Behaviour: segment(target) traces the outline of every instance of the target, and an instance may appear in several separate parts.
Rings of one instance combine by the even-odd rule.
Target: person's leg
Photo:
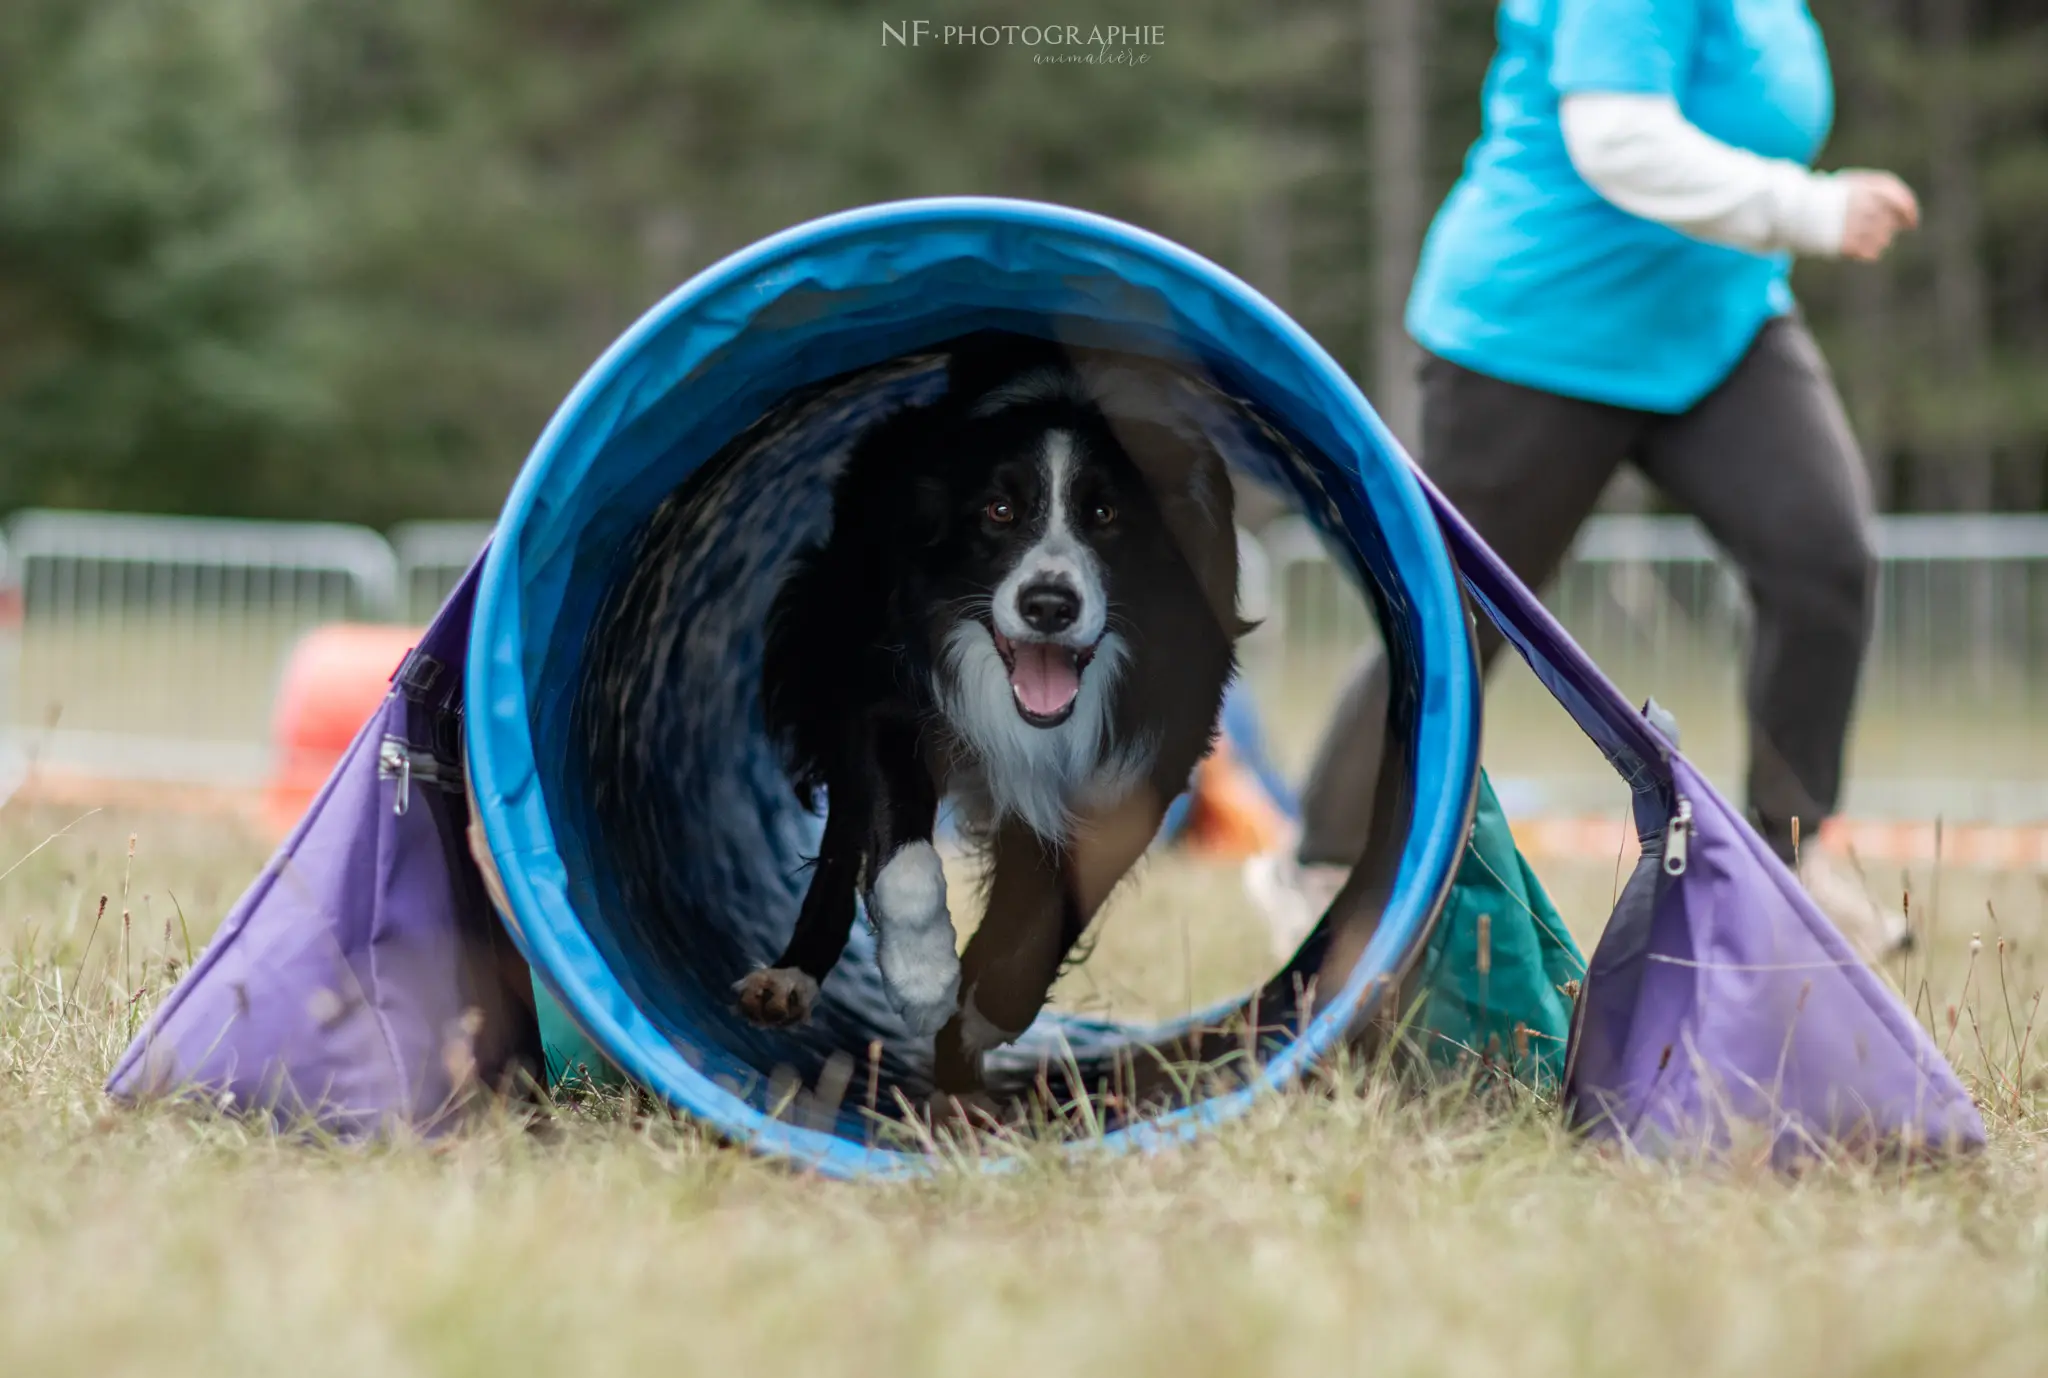
[[[1754,823],[1784,859],[1793,860],[1793,820],[1809,840],[1838,802],[1846,739],[1873,608],[1874,582],[1870,494],[1863,462],[1825,362],[1802,322],[1786,317],[1769,323],[1731,376],[1693,410],[1654,427],[1641,456],[1644,470],[1671,498],[1697,515],[1746,576],[1754,617],[1747,690],[1750,738],[1749,805]]]
[[[1431,356],[1423,366],[1421,467],[1512,570],[1533,587],[1549,580],[1606,483],[1645,429],[1644,413],[1563,397],[1498,380]],[[1374,652],[1354,670],[1322,738],[1302,795],[1302,831],[1296,855],[1302,866],[1351,866],[1366,845],[1381,760],[1387,689],[1385,662]],[[1503,640],[1483,618],[1477,637],[1482,666],[1490,665]]]
[[[1750,732],[1749,800],[1752,821],[1781,857],[1794,865],[1813,900],[1869,959],[1880,958],[1911,944],[1905,914],[1872,899],[1851,858],[1837,854],[1817,832],[1838,803],[1847,733],[1871,621],[1875,579],[1867,476],[1829,371],[1803,323],[1787,318],[1768,325],[1729,380],[1690,412],[1657,427],[1643,451],[1644,468],[1668,493],[1695,512],[1746,574],[1754,617],[1747,697]]]

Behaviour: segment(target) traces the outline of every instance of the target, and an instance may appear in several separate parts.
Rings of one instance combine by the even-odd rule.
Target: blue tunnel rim
[[[1187,291],[1219,300],[1249,318],[1351,412],[1367,451],[1339,469],[1376,515],[1379,542],[1397,572],[1418,629],[1418,739],[1437,752],[1441,769],[1418,773],[1412,821],[1380,925],[1340,992],[1243,1086],[1071,1147],[1116,1153],[1152,1149],[1191,1138],[1248,1111],[1261,1096],[1289,1085],[1341,1046],[1428,938],[1465,843],[1478,779],[1479,684],[1458,577],[1410,461],[1352,379],[1306,331],[1248,284],[1180,244],[1106,216],[1040,202],[988,197],[945,197],[869,205],[805,222],[744,248],[697,274],[644,314],[589,369],[550,419],[512,487],[481,572],[466,672],[467,767],[476,814],[510,908],[506,924],[533,969],[579,1026],[633,1080],[732,1141],[833,1177],[905,1177],[934,1170],[930,1155],[868,1145],[771,1117],[693,1067],[625,993],[564,893],[546,894],[527,872],[532,861],[562,862],[544,811],[515,805],[500,764],[534,761],[529,700],[522,674],[518,535],[546,494],[551,466],[566,443],[590,417],[593,402],[655,335],[721,292],[761,281],[792,261],[883,228],[903,233],[962,228],[1038,230],[1071,236],[1144,259],[1176,276]],[[530,769],[521,789],[539,791]]]

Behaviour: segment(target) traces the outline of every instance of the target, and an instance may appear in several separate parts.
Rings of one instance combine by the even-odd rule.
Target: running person
[[[1503,0],[1483,99],[1484,129],[1427,237],[1406,313],[1409,332],[1423,348],[1421,466],[1484,538],[1532,588],[1550,579],[1616,468],[1631,463],[1704,525],[1745,576],[1754,615],[1746,688],[1749,818],[1789,864],[1823,910],[1872,958],[1905,940],[1904,917],[1872,902],[1848,860],[1818,842],[1819,825],[1834,812],[1874,594],[1870,496],[1863,462],[1825,361],[1797,313],[1787,278],[1793,254],[1875,260],[1919,217],[1914,194],[1889,172],[1810,170],[1833,116],[1824,42],[1803,0]],[[1304,793],[1304,826],[1293,854],[1254,858],[1245,878],[1283,946],[1290,947],[1322,911],[1365,844],[1383,731],[1387,672],[1375,657],[1357,671],[1328,727]],[[1489,666],[1503,642],[1482,622],[1478,652]]]

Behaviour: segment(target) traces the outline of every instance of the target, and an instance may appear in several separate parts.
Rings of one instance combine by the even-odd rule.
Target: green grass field
[[[74,816],[15,806],[1,812],[0,972],[0,1371],[12,1375],[671,1373],[1209,1375],[1317,1373],[1587,1375],[2040,1373],[2048,1342],[2048,1099],[2015,1045],[2043,982],[2036,956],[2048,932],[2037,878],[1956,874],[1915,877],[1925,956],[1902,973],[1924,1011],[1960,1006],[1952,1053],[1981,1096],[1996,1139],[1981,1161],[1915,1175],[1846,1163],[1784,1181],[1745,1161],[1660,1167],[1573,1146],[1536,1100],[1485,1110],[1453,1091],[1417,1102],[1354,1074],[1279,1098],[1201,1144],[1152,1160],[1062,1162],[1029,1147],[1001,1180],[947,1167],[928,1183],[869,1188],[811,1180],[720,1146],[689,1125],[607,1100],[491,1117],[446,1142],[348,1148],[295,1145],[231,1120],[108,1107],[98,1084],[131,1031],[184,962],[217,921],[267,849],[219,818],[154,814]],[[1067,1005],[1163,1013],[1231,987],[1266,961],[1230,869],[1165,859],[1121,895],[1095,956],[1061,991]],[[1548,877],[1582,939],[1595,933],[1613,889],[1609,867],[1580,865]]]

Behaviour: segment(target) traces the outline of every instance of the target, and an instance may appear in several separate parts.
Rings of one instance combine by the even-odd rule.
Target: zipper
[[[431,752],[412,748],[402,737],[388,736],[381,742],[378,755],[379,779],[395,781],[397,785],[393,807],[393,813],[402,817],[409,809],[411,789],[414,780],[456,793],[463,788],[462,770],[457,766],[444,763]]]
[[[1688,842],[1693,816],[1691,801],[1681,794],[1676,799],[1675,811],[1667,828],[1662,869],[1666,875],[1675,877],[1685,874],[1688,862]]]

